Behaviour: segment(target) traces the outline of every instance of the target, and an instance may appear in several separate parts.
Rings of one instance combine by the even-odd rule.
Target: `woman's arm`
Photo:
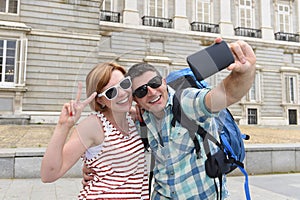
[[[74,124],[79,120],[82,110],[96,97],[96,93],[92,94],[89,98],[80,103],[80,100],[82,85],[78,84],[78,90],[76,100],[69,103],[64,104],[60,115],[59,120],[56,126],[53,134],[43,158],[41,168],[41,178],[43,182],[52,182],[56,180],[65,174],[67,170],[71,168],[76,162],[84,152],[86,149],[85,143],[81,139],[78,133],[77,128],[73,129]],[[67,143],[66,142],[68,135],[72,129],[72,133]],[[86,145],[90,143],[89,141],[86,141]]]

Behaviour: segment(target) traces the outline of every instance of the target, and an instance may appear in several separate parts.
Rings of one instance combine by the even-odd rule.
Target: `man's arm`
[[[243,41],[238,41],[230,44],[229,45],[235,57],[235,62],[228,67],[228,70],[231,70],[231,73],[216,87],[209,91],[205,97],[205,104],[208,110],[212,112],[217,112],[235,103],[241,99],[250,89],[255,78],[256,62],[256,57],[250,45]]]

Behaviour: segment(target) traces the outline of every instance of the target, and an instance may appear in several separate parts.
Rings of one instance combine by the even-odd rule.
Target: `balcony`
[[[120,14],[119,12],[115,12],[103,10],[101,10],[100,13],[100,21],[104,21],[115,22],[120,23]]]
[[[218,24],[214,24],[199,22],[192,22],[191,25],[191,30],[194,31],[206,32],[215,33],[219,33],[219,26]]]
[[[262,37],[261,30],[257,29],[248,28],[242,27],[238,27],[234,29],[235,33],[235,35],[240,36],[249,37],[260,38]]]
[[[299,34],[290,33],[282,32],[278,32],[274,34],[275,38],[275,40],[289,41],[294,42],[299,42]]]
[[[166,28],[173,28],[173,23],[172,19],[166,18],[155,17],[149,16],[143,16],[142,19],[142,24],[146,26],[150,26]]]

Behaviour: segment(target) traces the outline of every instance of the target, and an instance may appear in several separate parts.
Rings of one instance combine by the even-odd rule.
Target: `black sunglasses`
[[[118,87],[123,88],[121,89],[126,90],[130,88],[131,88],[132,84],[130,77],[129,76],[127,77],[122,80],[117,84],[107,89],[103,92],[98,94],[98,98],[99,97],[105,96],[108,100],[111,100],[117,97],[118,93]]]
[[[138,88],[133,92],[133,96],[135,96],[139,98],[143,98],[148,92],[148,86],[154,89],[160,87],[162,84],[162,77],[160,76],[155,76],[155,77],[151,79],[148,83],[143,85]]]

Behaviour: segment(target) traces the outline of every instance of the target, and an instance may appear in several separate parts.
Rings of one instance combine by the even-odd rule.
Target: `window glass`
[[[297,99],[296,101],[296,76],[288,75],[286,77],[285,75],[285,80],[286,96],[286,103],[296,103]]]
[[[18,0],[0,0],[0,12],[11,13],[15,13],[15,15],[18,11]]]
[[[111,11],[112,11],[112,2],[111,1],[113,0],[104,0],[102,4],[102,10]]]
[[[164,0],[149,0],[149,5],[148,3],[149,9],[149,14],[150,16],[159,17],[163,17],[163,18],[167,16],[164,16]]]
[[[15,72],[15,62],[16,56],[15,58],[16,52],[16,41],[10,40],[0,40],[0,64],[1,72],[0,70],[1,76],[0,81],[3,82],[14,82]]]
[[[253,22],[252,15],[252,1],[250,0],[241,0],[240,3],[239,7],[240,19],[240,25],[241,27],[252,28],[252,20]]]
[[[5,12],[6,8],[6,0],[0,0],[0,12]]]
[[[9,4],[8,11],[10,13],[17,13],[18,0],[9,0]]]
[[[195,7],[196,13],[196,15],[195,20],[199,22],[202,22],[211,23],[210,16],[210,1],[204,0],[196,0],[196,4],[195,2],[196,8]]]
[[[248,124],[257,124],[257,109],[248,109]]]
[[[290,27],[290,9],[288,5],[285,5],[282,4],[278,5],[278,23],[279,31],[282,32],[291,32]]]

